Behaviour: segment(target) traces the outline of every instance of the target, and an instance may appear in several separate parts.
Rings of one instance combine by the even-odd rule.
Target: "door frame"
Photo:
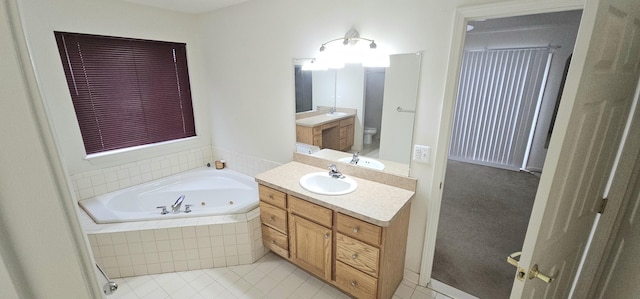
[[[447,70],[438,141],[436,149],[437,154],[434,163],[434,177],[431,188],[430,200],[427,205],[427,221],[420,270],[419,285],[430,285],[440,211],[442,199],[443,182],[445,177],[449,146],[460,71],[466,35],[466,28],[468,21],[474,20],[517,16],[584,9],[584,1],[570,0],[562,1],[528,2],[514,1],[456,8],[450,47],[450,54]],[[566,115],[558,115],[557,118],[566,117]]]

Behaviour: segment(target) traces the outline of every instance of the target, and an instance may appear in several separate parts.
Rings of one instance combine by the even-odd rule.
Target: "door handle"
[[[513,266],[517,267],[517,271],[516,278],[524,282],[526,277],[530,279],[538,278],[548,284],[552,282],[556,278],[559,273],[558,269],[551,277],[545,274],[540,272],[537,264],[534,264],[527,276],[526,270],[519,266],[519,260],[515,259],[520,256],[522,252],[515,252],[507,257],[507,262]]]
[[[552,282],[557,276],[559,274],[559,270],[555,270],[557,271],[551,276],[549,276],[540,272],[536,263],[532,268],[529,273],[529,279],[538,278],[548,284]]]
[[[519,267],[519,261],[514,258],[521,256],[521,252],[515,252],[513,253],[507,257],[507,262],[512,265],[516,267]]]

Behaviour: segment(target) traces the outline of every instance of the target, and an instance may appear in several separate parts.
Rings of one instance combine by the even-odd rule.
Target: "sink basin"
[[[359,157],[359,161],[356,165],[373,169],[378,170],[383,170],[386,166],[381,162],[377,160],[371,158],[365,157]],[[350,163],[352,157],[346,157],[338,159],[339,162]]]
[[[342,195],[350,193],[356,190],[357,184],[354,180],[348,177],[338,178],[334,178],[329,175],[328,172],[315,172],[304,175],[300,180],[300,184],[305,190],[322,195]]]
[[[327,113],[328,116],[334,116],[338,117],[346,115],[348,113],[342,112],[335,112],[331,113]]]

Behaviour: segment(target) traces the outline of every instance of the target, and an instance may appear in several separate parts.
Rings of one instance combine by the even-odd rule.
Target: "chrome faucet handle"
[[[162,215],[168,214],[169,212],[167,210],[167,206],[159,206],[155,208],[162,209],[161,214]]]
[[[355,152],[352,157],[351,162],[350,160],[350,164],[357,164],[359,161],[359,152]]]
[[[184,213],[185,211],[185,213],[189,213],[193,211],[191,210],[192,204],[186,204],[185,207]]]
[[[329,175],[334,178],[343,178],[344,176],[337,170],[337,166],[334,164],[330,164],[328,167],[329,171]]]

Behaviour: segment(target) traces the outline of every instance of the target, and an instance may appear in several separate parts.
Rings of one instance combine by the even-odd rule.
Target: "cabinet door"
[[[289,221],[290,253],[292,261],[299,266],[312,273],[328,281],[331,281],[331,260],[332,238],[332,230],[290,213]]]
[[[347,149],[350,149],[354,144],[354,127],[353,125],[349,125],[348,127],[347,125],[346,132],[347,135],[346,140],[346,145]]]

